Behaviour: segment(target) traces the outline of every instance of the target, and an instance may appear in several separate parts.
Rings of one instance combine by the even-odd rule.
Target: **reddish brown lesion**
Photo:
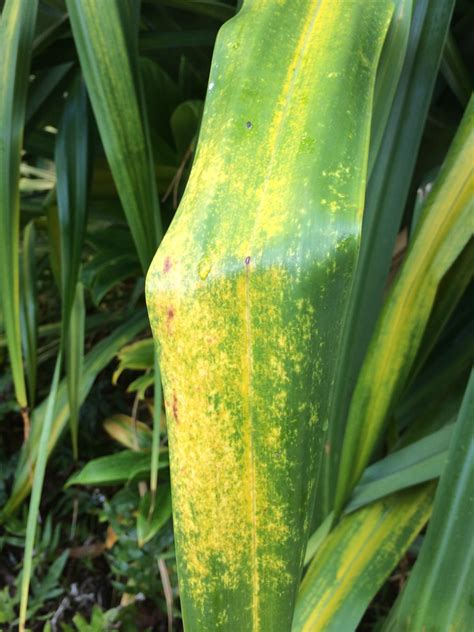
[[[171,269],[172,265],[171,259],[168,257],[166,257],[164,261],[163,268],[163,272],[166,273]]]
[[[173,397],[172,408],[174,418],[177,423],[179,423],[178,408],[178,400],[176,394],[177,393],[173,393]]]
[[[165,322],[168,335],[171,335],[172,331],[171,328],[171,324],[175,316],[175,312],[174,307],[170,305],[165,307],[164,312]]]

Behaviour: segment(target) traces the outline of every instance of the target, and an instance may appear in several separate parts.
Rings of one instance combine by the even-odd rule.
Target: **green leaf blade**
[[[293,632],[354,632],[371,600],[427,521],[430,515],[434,492],[434,484],[429,484],[390,496],[343,518],[340,523],[329,535],[317,551],[301,584],[293,625]]]
[[[105,150],[143,269],[146,271],[161,237],[161,226],[152,155],[147,122],[141,95],[137,53],[133,44],[134,36],[130,30],[134,28],[135,18],[125,24],[127,3],[98,3],[93,0],[68,0],[67,4],[73,33],[88,91]]]
[[[0,231],[2,237],[2,246],[0,250],[0,287],[4,324],[8,346],[16,397],[21,408],[27,409],[27,399],[23,369],[20,324],[19,255],[19,174],[25,112],[31,53],[38,4],[36,0],[8,0],[3,8],[0,24],[0,44],[1,48],[0,71],[0,84],[2,88],[0,103]]]
[[[474,206],[474,177],[471,164],[472,145],[474,141],[474,98],[470,103],[435,185],[431,192],[402,268],[388,298],[373,337],[351,402],[342,455],[336,500],[336,512],[341,510],[347,497],[368,463],[390,410],[407,381],[431,313],[437,290],[444,276],[472,236],[471,217]]]
[[[426,630],[469,630],[474,616],[474,606],[472,602],[472,585],[474,562],[474,542],[472,535],[474,504],[472,485],[474,478],[474,439],[472,431],[472,421],[474,417],[474,373],[471,374],[457,421],[448,455],[448,463],[440,480],[434,503],[433,513],[421,551],[405,588],[395,605],[384,628],[388,632],[422,632]]]
[[[384,1],[376,12],[366,5],[298,1],[275,6],[260,1],[246,3],[239,15],[224,26],[217,39],[197,153],[183,201],[147,276],[147,301],[152,325],[159,347],[171,456],[174,514],[184,625],[190,630],[238,629],[242,632],[291,628],[292,609],[304,558],[315,481],[324,450],[328,406],[340,334],[357,255],[369,144],[371,103],[378,59],[393,7]],[[336,35],[345,45],[335,48],[329,44]],[[331,109],[331,125],[321,122]],[[290,26],[294,37],[284,35]]]

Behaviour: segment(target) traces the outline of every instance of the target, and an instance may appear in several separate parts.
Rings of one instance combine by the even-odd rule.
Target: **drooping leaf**
[[[378,59],[392,12],[391,3],[382,1],[375,12],[370,4],[309,2],[301,0],[278,4],[259,1],[245,3],[238,17],[224,25],[217,39],[197,153],[183,201],[147,276],[147,300],[154,333],[160,346],[160,367],[163,381],[171,455],[174,521],[182,608],[186,630],[289,630],[310,524],[310,511],[327,428],[327,408],[358,247],[369,142],[371,104]]]
[[[19,251],[19,175],[27,90],[29,79],[31,52],[38,4],[37,0],[6,0],[0,19],[0,83],[1,87],[0,106],[0,233],[2,240],[0,251],[0,293],[3,316],[3,325],[6,335],[16,398],[21,408],[26,409],[27,399],[23,369],[20,324]]]
[[[395,605],[384,628],[388,632],[421,632],[439,630],[469,630],[474,619],[474,605],[472,599],[474,560],[474,541],[472,536],[474,509],[474,498],[472,494],[472,486],[474,479],[474,438],[472,430],[474,415],[474,372],[470,378],[455,427],[448,455],[448,463],[439,483],[435,498],[432,517],[419,556],[404,590]]]
[[[352,400],[345,435],[338,482],[336,514],[341,509],[351,490],[358,481],[368,463],[390,410],[407,381],[426,327],[438,288],[444,276],[472,236],[472,213],[474,209],[474,174],[472,170],[472,145],[474,141],[474,98],[472,98],[435,185],[429,195],[424,213],[418,225],[402,268],[386,302],[368,351]]]

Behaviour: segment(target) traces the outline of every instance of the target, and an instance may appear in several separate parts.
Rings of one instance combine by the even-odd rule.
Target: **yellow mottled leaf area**
[[[300,536],[297,526],[288,520],[287,501],[278,482],[280,477],[288,477],[287,445],[297,433],[297,420],[288,417],[288,398],[291,392],[292,375],[302,371],[304,357],[300,350],[314,334],[312,327],[314,310],[309,301],[301,299],[291,322],[284,321],[282,311],[275,298],[288,292],[289,275],[282,269],[272,269],[255,285],[250,285],[252,261],[241,260],[243,274],[229,279],[221,278],[212,284],[212,292],[206,292],[206,286],[212,279],[212,272],[197,284],[203,286],[190,296],[171,292],[162,294],[154,305],[158,322],[158,337],[167,337],[171,344],[162,347],[161,366],[165,381],[166,405],[170,426],[170,442],[173,455],[174,477],[180,480],[174,488],[174,500],[178,516],[177,526],[182,538],[181,552],[189,569],[191,587],[196,598],[214,582],[234,589],[238,587],[243,569],[252,567],[250,559],[258,546],[263,552],[261,563],[276,588],[293,580],[283,560],[266,544],[273,541],[283,545],[290,539],[297,541]],[[264,363],[255,357],[250,338],[276,330],[280,332],[270,355],[266,353]],[[273,395],[271,402],[249,383],[258,361],[259,381],[267,384]],[[302,401],[298,413],[308,416],[309,403]],[[251,302],[260,307],[261,314],[250,316]],[[173,262],[166,260],[169,278],[173,276]],[[253,425],[257,417],[259,423],[257,439]],[[314,409],[310,415],[312,424],[318,420]],[[215,563],[222,566],[221,573],[215,574]],[[258,468],[255,461],[257,451],[259,458]]]
[[[154,335],[158,345],[169,429],[174,518],[182,606],[186,630],[289,630],[304,555],[318,470],[326,448],[327,414],[344,316],[358,249],[369,139],[371,102],[377,61],[391,14],[391,3],[381,0],[375,12],[364,3],[295,0],[291,2],[247,1],[239,15],[224,26],[217,39],[196,160],[180,208],[155,258],[147,278],[147,301]]]

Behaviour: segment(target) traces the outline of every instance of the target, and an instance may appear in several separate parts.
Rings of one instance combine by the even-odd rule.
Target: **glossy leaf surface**
[[[378,59],[392,13],[390,2],[380,2],[377,11],[366,5],[301,0],[277,5],[258,0],[245,3],[239,15],[224,26],[217,39],[197,154],[183,201],[147,276],[147,300],[154,333],[159,344],[171,456],[174,520],[184,621],[187,630],[289,630],[308,534],[315,482],[324,449],[328,406],[343,320],[358,249],[369,142],[371,104]]]
[[[70,477],[66,484],[67,487],[73,485],[114,485],[130,481],[137,478],[144,480],[149,475],[150,469],[150,456],[148,453],[131,450],[124,450],[115,454],[109,455],[92,460],[87,463],[82,470]],[[162,468],[167,464],[167,460],[162,457]]]

